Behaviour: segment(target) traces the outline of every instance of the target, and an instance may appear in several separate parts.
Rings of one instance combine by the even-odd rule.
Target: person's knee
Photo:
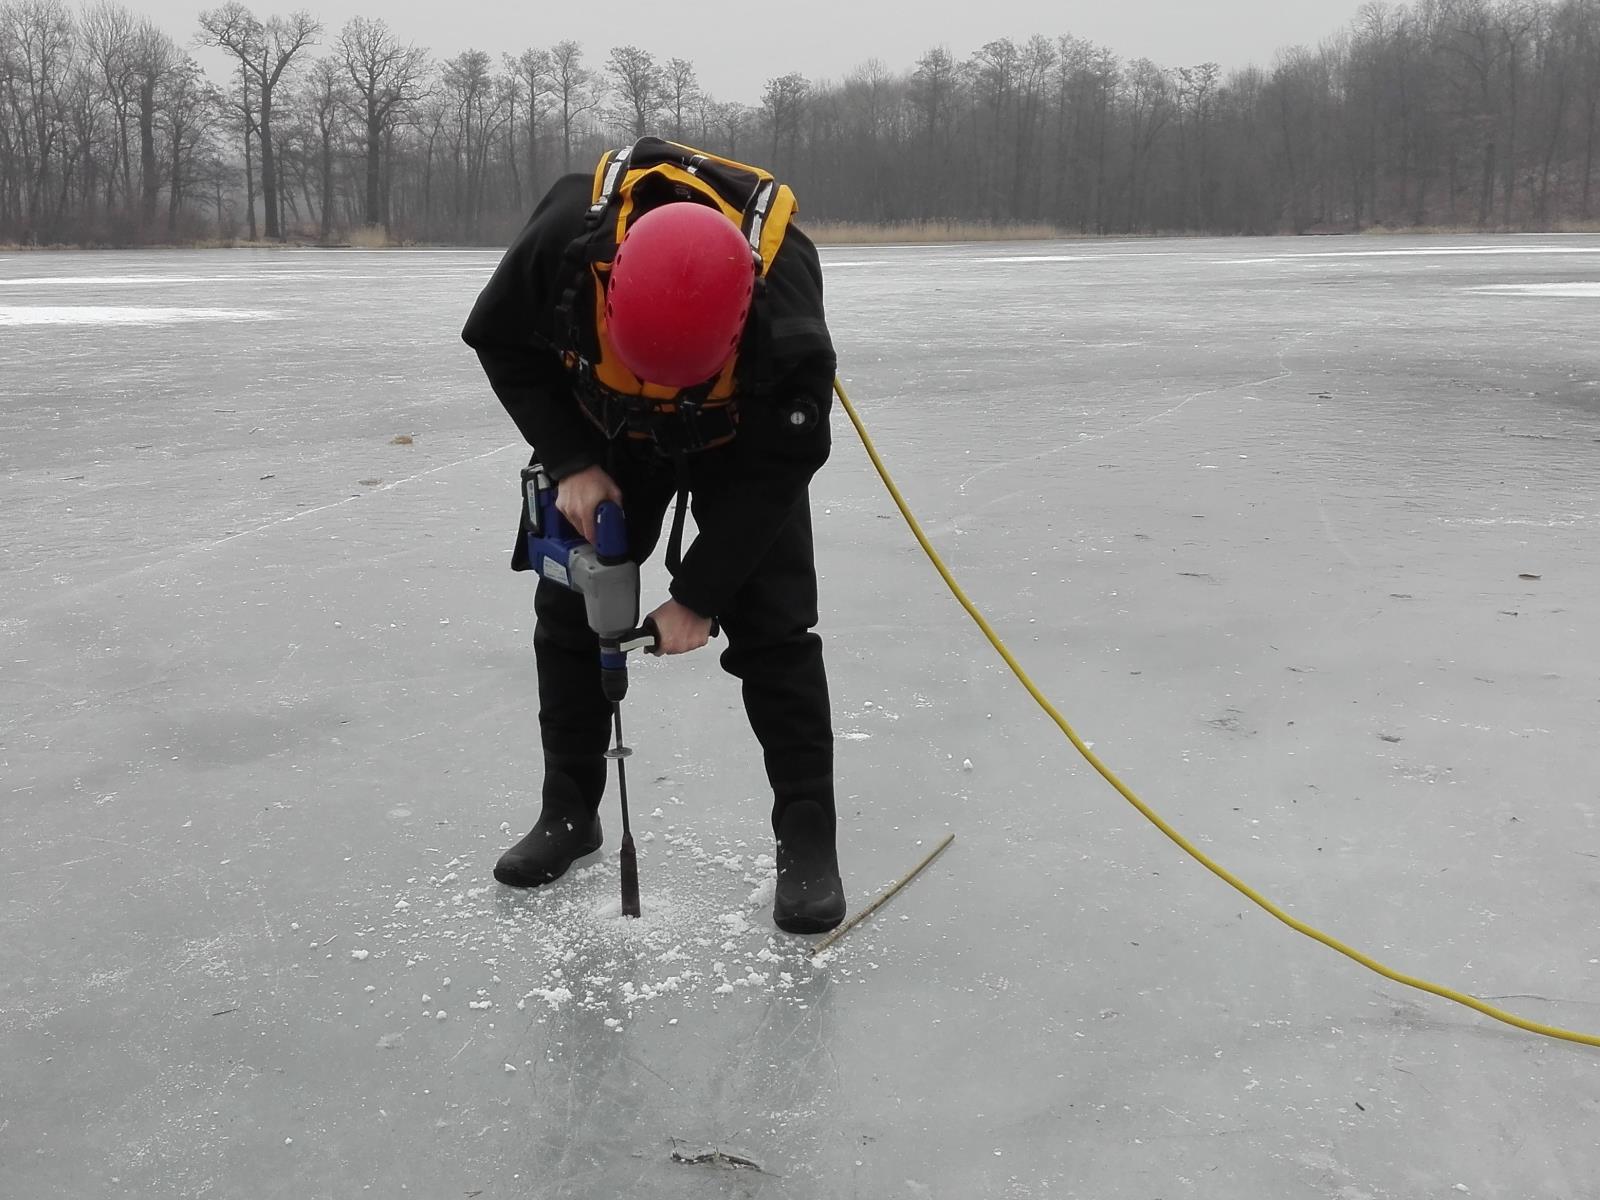
[[[724,628],[729,644],[720,657],[721,667],[730,674],[742,679],[755,672],[792,672],[812,660],[821,661],[822,639],[807,625],[793,624],[788,626],[763,629],[746,627]]]

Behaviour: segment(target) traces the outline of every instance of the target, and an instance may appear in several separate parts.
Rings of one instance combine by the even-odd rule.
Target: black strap
[[[680,452],[674,455],[677,483],[675,506],[665,559],[665,564],[669,573],[675,577],[681,566],[682,539],[689,493],[689,471],[686,452]]]
[[[595,263],[609,259],[614,250],[605,234],[606,215],[616,197],[620,182],[629,168],[633,152],[631,148],[616,151],[611,156],[602,179],[599,198],[585,210],[583,232],[571,241],[563,252],[561,274],[565,281],[556,308],[557,327],[563,331],[571,348],[581,354],[587,340],[583,335],[584,323],[579,319],[578,304],[579,294],[589,280],[591,268]]]
[[[726,442],[736,435],[738,426],[738,406],[733,399],[711,406],[695,401],[693,391],[679,397],[674,410],[663,413],[646,398],[620,395],[602,386],[587,373],[585,364],[580,362],[574,370],[574,393],[591,422],[610,440],[634,433],[648,439],[663,456],[674,458]]]

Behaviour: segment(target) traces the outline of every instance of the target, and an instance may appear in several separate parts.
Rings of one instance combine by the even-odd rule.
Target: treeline
[[[651,132],[769,166],[797,188],[807,221],[1028,223],[1093,234],[1168,232],[1260,233],[1435,225],[1551,229],[1595,220],[1600,119],[1600,0],[1421,0],[1403,7],[1368,4],[1348,27],[1315,47],[1283,51],[1273,66],[1224,72],[1214,63],[1174,68],[1119,57],[1076,36],[991,41],[963,59],[936,48],[899,74],[872,60],[837,83],[790,73],[769,79],[757,104],[717,100],[700,85],[694,63],[625,44],[592,61],[575,41],[495,56],[474,48],[441,61],[375,19],[356,18],[333,33],[306,12],[262,19],[238,1],[201,12],[181,40],[110,0],[72,11],[59,0],[0,0],[0,242],[118,244],[215,238],[504,242],[557,174],[589,168],[602,149]],[[209,79],[185,47],[222,50],[230,70]]]

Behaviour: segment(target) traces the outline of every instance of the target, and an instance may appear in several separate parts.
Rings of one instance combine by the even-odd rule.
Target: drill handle
[[[653,617],[646,617],[642,625],[618,641],[622,651],[642,650],[654,656],[661,655],[659,629]],[[719,620],[713,619],[710,632],[711,638],[716,638],[721,632]]]
[[[619,647],[624,653],[636,650],[642,650],[654,656],[660,656],[659,644],[660,640],[659,630],[653,618],[647,617],[639,628],[632,631],[619,640]]]

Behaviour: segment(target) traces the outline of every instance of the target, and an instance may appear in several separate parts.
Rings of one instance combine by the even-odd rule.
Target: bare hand
[[[559,481],[557,485],[556,508],[581,535],[585,540],[593,544],[596,536],[595,522],[596,510],[603,501],[609,500],[621,505],[622,495],[616,482],[598,465],[583,469]]]
[[[649,617],[655,624],[659,635],[656,653],[666,655],[685,653],[705,646],[709,640],[712,620],[697,613],[674,600],[669,600],[651,613]]]

